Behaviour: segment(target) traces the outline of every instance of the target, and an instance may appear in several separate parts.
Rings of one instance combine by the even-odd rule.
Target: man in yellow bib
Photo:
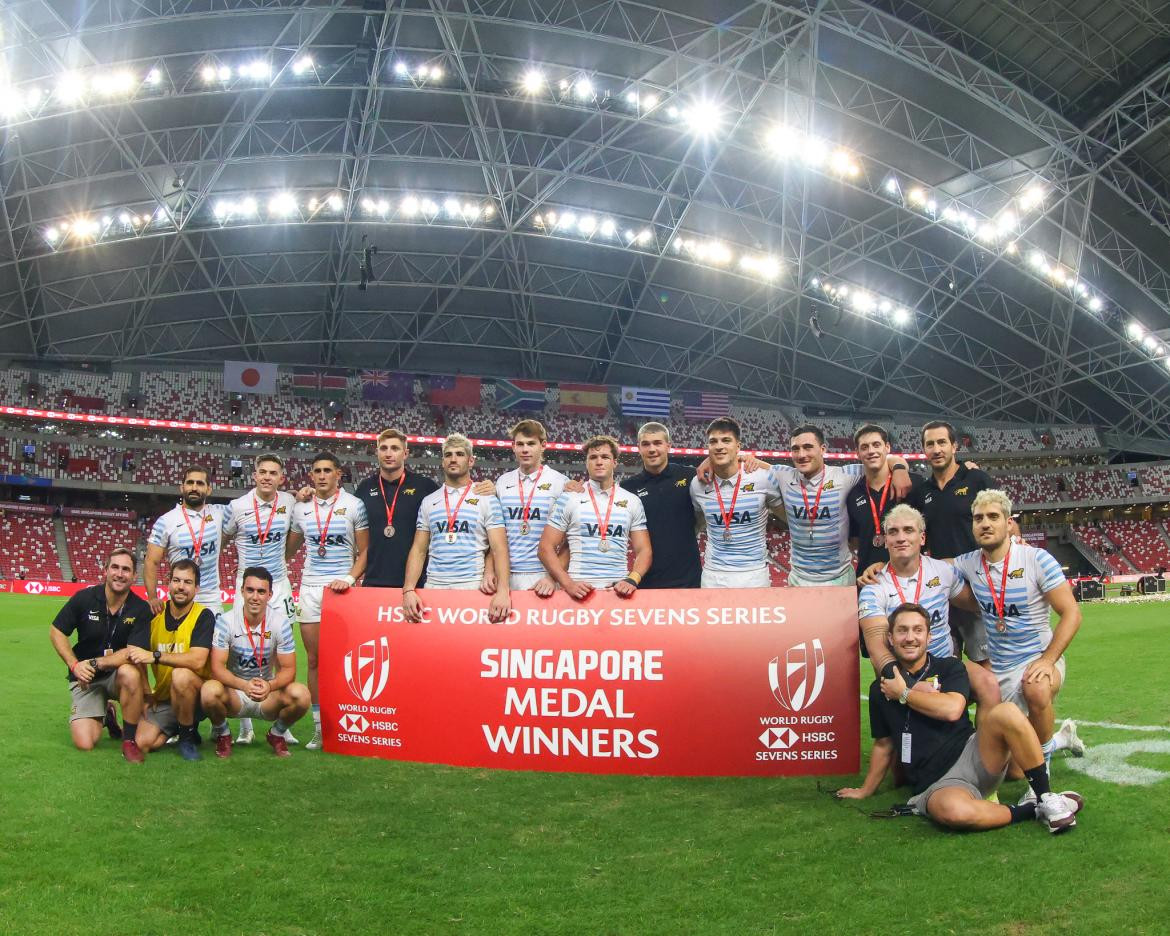
[[[154,689],[145,696],[150,703],[145,720],[138,730],[138,745],[144,751],[156,750],[177,733],[179,753],[186,760],[200,760],[196,724],[203,716],[199,703],[201,687],[210,674],[209,658],[215,623],[214,612],[194,600],[199,585],[200,569],[191,559],[180,559],[170,567],[169,598],[159,615],[135,628],[128,642],[130,661],[140,667],[147,688],[146,665],[153,669]]]

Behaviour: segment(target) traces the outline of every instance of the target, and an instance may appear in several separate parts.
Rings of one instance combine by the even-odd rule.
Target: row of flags
[[[616,389],[600,384],[557,383],[560,412],[601,416],[609,413],[611,391],[615,391],[621,415],[641,419],[669,419],[673,396],[670,391],[658,388],[624,386]],[[437,376],[421,378],[425,401],[432,405],[451,407],[476,407],[480,405],[484,380],[478,377]],[[374,369],[359,371],[362,400],[376,402],[410,404],[416,401],[416,375]],[[277,392],[278,364],[226,361],[224,365],[224,387],[229,392],[270,395]],[[548,391],[553,385],[543,381],[511,379],[494,379],[496,408],[518,412],[543,410],[548,402]],[[291,380],[294,395],[343,401],[347,394],[348,378],[346,371],[303,368],[293,368]],[[730,396],[724,393],[684,392],[680,394],[684,418],[694,420],[714,419],[730,412]]]

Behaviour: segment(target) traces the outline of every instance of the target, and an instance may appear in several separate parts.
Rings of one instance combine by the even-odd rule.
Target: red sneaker
[[[131,763],[143,763],[145,759],[144,754],[134,740],[124,740],[121,746],[122,754],[125,760]]]
[[[232,740],[230,732],[226,732],[216,737],[216,742],[215,753],[218,758],[227,758],[231,756],[232,750]]]
[[[291,757],[291,753],[288,749],[286,739],[280,734],[275,733],[270,730],[266,735],[266,741],[272,748],[276,756],[284,758]]]

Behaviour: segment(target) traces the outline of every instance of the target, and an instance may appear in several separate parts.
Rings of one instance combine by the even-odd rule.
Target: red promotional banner
[[[859,768],[860,739],[858,641],[855,589],[846,587],[776,589],[640,591],[630,601],[600,590],[581,603],[560,592],[543,601],[532,592],[512,592],[513,611],[507,624],[487,621],[488,598],[478,592],[423,590],[426,618],[416,625],[403,620],[400,589],[361,588],[324,595],[319,677],[324,747],[329,752],[475,767],[675,776],[854,774]]]

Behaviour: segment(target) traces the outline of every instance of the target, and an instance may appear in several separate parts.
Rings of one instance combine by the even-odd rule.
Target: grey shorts
[[[146,710],[145,718],[154,725],[168,738],[179,734],[180,726],[177,719],[177,715],[171,703],[157,703],[152,707]],[[206,717],[200,704],[196,704],[194,723],[197,725]]]
[[[989,659],[987,633],[982,615],[956,608],[950,608],[949,619],[952,631],[961,640],[963,652],[971,662],[981,663]]]
[[[76,682],[70,685],[72,699],[70,721],[86,718],[104,718],[108,701],[119,699],[116,684],[117,670],[109,670],[106,674],[94,680],[85,687]]]
[[[941,788],[958,787],[964,789],[977,799],[982,799],[1000,786],[1006,773],[1007,764],[999,773],[989,772],[983,763],[979,752],[977,734],[972,733],[964,748],[950,769],[937,781],[921,793],[911,798],[908,802],[919,816],[928,816],[927,807],[930,797]]]

